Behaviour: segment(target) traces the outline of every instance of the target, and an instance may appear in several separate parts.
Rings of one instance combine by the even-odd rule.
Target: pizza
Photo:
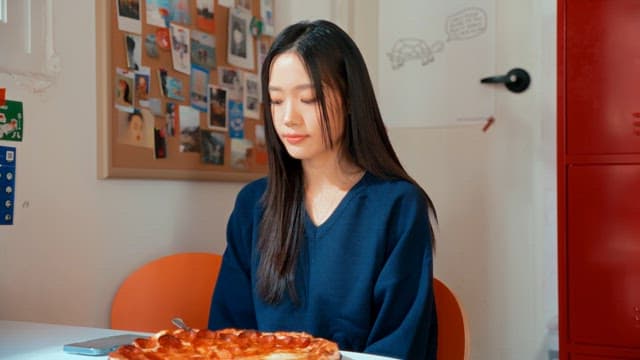
[[[157,333],[148,338],[138,338],[130,344],[123,345],[109,354],[109,360],[145,360],[168,359],[226,359],[249,360],[265,359],[272,360],[293,360],[297,359],[318,360],[340,360],[340,354],[337,343],[302,332],[261,332],[253,330],[229,329],[224,329],[216,331],[206,330],[196,330],[186,331],[182,329],[164,330]]]

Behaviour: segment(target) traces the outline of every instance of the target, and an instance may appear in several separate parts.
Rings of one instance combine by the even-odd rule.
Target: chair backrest
[[[180,253],[160,258],[145,264],[126,278],[117,291],[111,306],[111,328],[116,329],[151,332],[172,328],[171,321],[172,317],[181,317],[190,327],[203,329],[207,327],[211,298],[221,265],[221,255],[211,253]]]
[[[468,326],[462,305],[450,288],[445,285],[441,280],[434,278],[433,285],[438,321],[438,343],[437,360],[465,360],[469,359],[469,350],[470,346]]]

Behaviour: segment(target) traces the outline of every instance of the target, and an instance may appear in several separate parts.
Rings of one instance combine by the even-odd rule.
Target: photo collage
[[[266,172],[267,161],[262,110],[260,67],[273,38],[273,0],[113,0],[117,26],[111,32],[113,84],[113,136],[117,146],[129,146],[123,151],[133,151],[131,147],[149,149],[149,161],[180,161],[197,157],[199,166],[222,170]]]

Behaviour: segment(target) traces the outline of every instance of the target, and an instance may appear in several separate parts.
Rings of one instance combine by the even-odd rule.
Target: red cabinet
[[[640,40],[640,0],[558,0],[558,258],[560,342],[560,359],[573,360],[640,359]]]

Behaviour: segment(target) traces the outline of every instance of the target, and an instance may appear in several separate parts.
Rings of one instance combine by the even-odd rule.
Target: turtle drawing
[[[424,40],[411,38],[404,38],[396,41],[391,51],[387,53],[387,55],[391,61],[392,68],[395,70],[403,66],[408,60],[419,60],[424,67],[435,60],[434,54],[443,50],[445,44],[440,40],[429,46]]]

